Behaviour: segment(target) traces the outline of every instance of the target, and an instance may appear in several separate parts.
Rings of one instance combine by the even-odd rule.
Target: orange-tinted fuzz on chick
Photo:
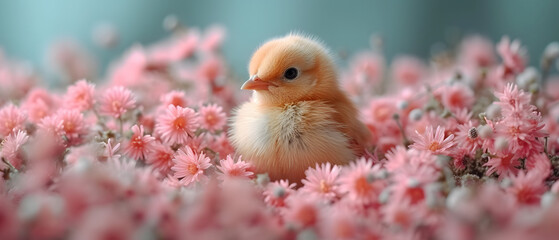
[[[287,179],[293,182],[299,182],[304,176],[305,170],[309,167],[314,167],[316,163],[347,164],[363,153],[370,133],[358,119],[358,111],[351,101],[339,87],[335,65],[328,51],[321,43],[304,36],[291,34],[284,37],[271,40],[262,45],[253,55],[249,65],[250,79],[243,84],[242,90],[254,90],[252,98],[237,109],[233,117],[229,134],[232,144],[243,158],[253,163],[258,173],[268,173],[272,180]]]

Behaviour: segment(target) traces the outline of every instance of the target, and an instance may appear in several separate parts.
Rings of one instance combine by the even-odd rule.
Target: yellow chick
[[[229,136],[232,144],[243,158],[253,163],[258,173],[268,173],[272,180],[288,179],[292,182],[298,182],[303,178],[306,169],[321,163],[346,164],[362,154],[369,139],[369,132],[357,117],[358,111],[351,101],[339,87],[335,65],[328,51],[322,44],[311,38],[294,34],[290,34],[284,37],[271,40],[262,45],[253,55],[249,65],[250,79],[243,84],[241,89],[254,90],[251,100],[241,105],[232,118],[232,125],[229,131]]]

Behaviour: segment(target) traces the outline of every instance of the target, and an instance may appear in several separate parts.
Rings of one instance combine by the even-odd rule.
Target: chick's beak
[[[253,75],[250,79],[245,82],[241,87],[242,90],[268,90],[269,86],[274,86],[276,85],[272,83],[267,81],[264,81],[257,76],[255,75]]]

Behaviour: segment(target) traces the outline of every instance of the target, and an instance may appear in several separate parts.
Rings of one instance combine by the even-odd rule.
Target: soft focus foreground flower
[[[188,139],[194,136],[194,132],[198,125],[197,117],[195,111],[190,108],[184,108],[179,106],[169,105],[166,110],[164,114],[156,119],[157,122],[155,130],[161,137],[163,141],[171,143],[183,144],[187,143]]]
[[[101,105],[100,107],[100,111],[102,114],[116,118],[121,118],[124,114],[136,107],[136,101],[132,92],[129,90],[121,86],[115,86],[105,91],[100,101]]]
[[[198,154],[194,153],[191,148],[187,147],[178,150],[173,160],[174,165],[171,169],[175,172],[174,177],[179,179],[182,184],[186,186],[194,182],[200,181],[204,176],[204,171],[211,166],[210,159],[206,157],[205,153]]]

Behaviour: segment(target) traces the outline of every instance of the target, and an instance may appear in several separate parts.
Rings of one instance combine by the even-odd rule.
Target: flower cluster
[[[543,54],[541,71],[528,66],[527,53],[520,41],[505,37],[496,45],[481,36],[465,37],[460,45],[433,55],[429,64],[412,56],[397,57],[389,64],[377,46],[356,54],[341,74],[342,86],[358,104],[362,120],[372,135],[367,154],[344,166],[327,163],[309,167],[302,182],[271,181],[265,173],[256,172],[249,160],[236,155],[227,138],[227,121],[232,109],[243,100],[220,52],[225,33],[222,27],[212,27],[204,31],[185,28],[167,18],[166,25],[174,33],[168,38],[149,46],[135,45],[113,64],[105,78],[96,78],[93,56],[76,44],[55,44],[49,59],[67,82],[62,90],[41,88],[40,77],[16,61],[0,55],[0,230],[1,239],[184,239],[509,239],[552,239],[559,234],[555,224],[559,219],[559,96],[554,90],[559,84],[552,67],[559,54],[558,43],[552,43]],[[114,30],[96,32],[112,36],[95,36],[103,47],[117,43]]]

